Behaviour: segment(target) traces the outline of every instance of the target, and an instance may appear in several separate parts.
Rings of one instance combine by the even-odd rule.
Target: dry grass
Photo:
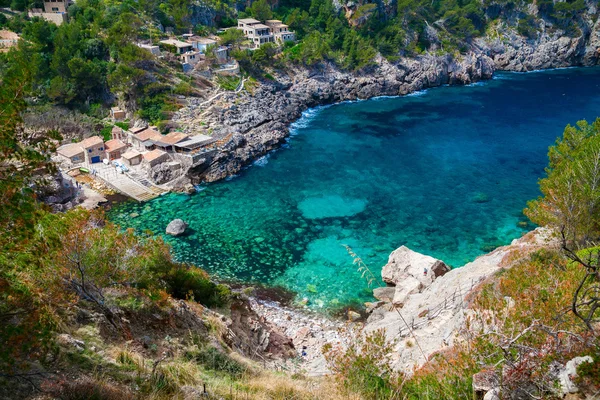
[[[309,378],[285,373],[263,372],[253,376],[247,376],[234,383],[226,380],[210,382],[208,386],[210,394],[227,399],[234,398],[260,400],[320,400],[324,399],[333,400],[360,400],[359,396],[341,392],[331,378]]]

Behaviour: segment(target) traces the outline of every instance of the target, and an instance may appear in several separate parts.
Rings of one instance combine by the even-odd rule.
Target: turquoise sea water
[[[371,292],[342,245],[349,245],[378,276],[390,252],[402,245],[443,260],[453,266],[460,266],[497,246],[506,244],[532,228],[521,213],[526,201],[538,195],[537,179],[543,175],[547,149],[562,132],[566,124],[600,116],[600,69],[569,69],[525,74],[498,74],[494,80],[465,87],[442,87],[400,98],[382,98],[313,109],[294,125],[290,139],[284,147],[263,158],[237,176],[225,182],[207,185],[196,195],[171,194],[144,204],[126,203],[117,206],[109,212],[109,217],[123,226],[162,233],[170,220],[180,217],[190,224],[189,234],[179,238],[166,237],[178,259],[199,265],[221,278],[280,285],[298,293],[299,297],[308,297],[312,306],[318,308],[369,300]]]

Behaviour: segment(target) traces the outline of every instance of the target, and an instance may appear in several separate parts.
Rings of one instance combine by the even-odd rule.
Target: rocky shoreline
[[[520,72],[577,66],[594,66],[598,64],[600,44],[600,23],[595,23],[590,30],[575,38],[544,33],[535,41],[528,40],[512,32],[505,33],[503,37],[494,39],[481,38],[474,41],[469,52],[463,55],[424,55],[413,58],[403,58],[393,64],[380,57],[375,60],[375,65],[358,73],[341,71],[331,64],[325,63],[312,68],[294,67],[273,73],[275,81],[264,80],[250,92],[246,91],[240,93],[226,92],[214,104],[205,104],[202,100],[195,98],[188,99],[188,106],[183,108],[174,116],[174,120],[188,133],[205,132],[210,131],[214,136],[231,138],[221,151],[206,157],[190,167],[184,178],[177,181],[176,188],[187,183],[214,182],[236,174],[243,168],[284,143],[289,134],[289,125],[300,118],[306,109],[346,101],[363,100],[381,96],[399,96],[442,85],[464,85],[492,78],[495,71],[511,71]]]

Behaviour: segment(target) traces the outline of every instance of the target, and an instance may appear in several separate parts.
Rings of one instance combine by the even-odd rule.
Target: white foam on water
[[[405,95],[404,97],[420,97],[426,94],[428,91],[427,89],[423,89],[425,90],[416,91]]]
[[[270,153],[269,153],[264,156],[261,157],[255,161],[254,161],[253,165],[257,166],[262,167],[266,166],[268,163],[268,158],[270,157]]]

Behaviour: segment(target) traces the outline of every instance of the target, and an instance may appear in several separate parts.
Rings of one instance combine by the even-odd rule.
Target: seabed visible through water
[[[291,136],[284,147],[264,157],[232,180],[203,186],[202,191],[194,195],[172,194],[141,204],[130,202],[118,205],[109,212],[109,218],[123,226],[162,234],[172,218],[183,218],[191,227],[184,237],[165,237],[172,246],[177,259],[196,264],[220,278],[282,286],[308,299],[310,307],[324,309],[371,300],[371,290],[343,246],[349,245],[378,277],[390,252],[402,245],[440,259],[456,268],[534,228],[521,213],[527,201],[539,195],[537,181],[544,173],[547,149],[562,133],[565,126],[582,119],[595,120],[600,110],[600,69],[567,69],[524,74],[502,73],[492,80],[467,87],[441,87],[405,97],[375,99],[312,109],[293,125]]]

